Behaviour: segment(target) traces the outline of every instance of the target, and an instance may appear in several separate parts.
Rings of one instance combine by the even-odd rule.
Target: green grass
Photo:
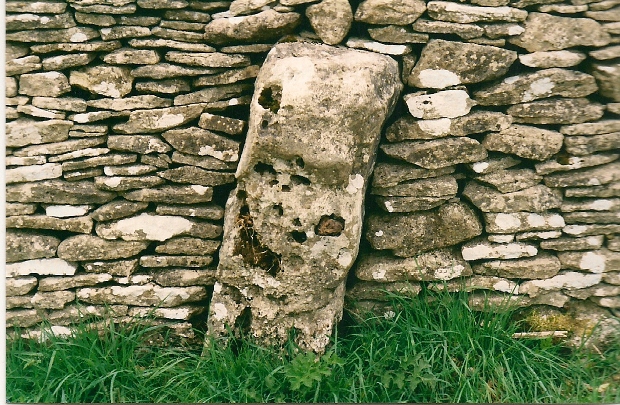
[[[237,341],[225,348],[213,343],[202,354],[202,347],[149,346],[144,344],[147,336],[159,328],[145,326],[121,327],[110,325],[102,336],[85,324],[77,326],[74,335],[69,339],[53,338],[44,343],[23,339],[7,340],[7,398],[9,402],[149,402],[153,403],[198,402],[517,402],[620,402],[620,338],[601,354],[580,350],[570,350],[547,340],[516,340],[511,337],[516,328],[509,311],[500,314],[472,312],[468,307],[466,294],[438,293],[432,302],[419,298],[393,298],[398,309],[391,320],[376,316],[337,333],[325,355],[320,357],[299,351],[290,343],[282,348],[263,348],[246,339]]]

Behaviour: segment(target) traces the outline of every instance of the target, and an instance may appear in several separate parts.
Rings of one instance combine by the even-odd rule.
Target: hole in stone
[[[270,110],[273,114],[277,113],[280,107],[280,103],[282,95],[282,88],[276,85],[271,86],[273,87],[268,87],[264,88],[259,96],[258,103],[264,108]]]
[[[293,239],[297,242],[299,243],[303,243],[307,240],[307,236],[305,232],[299,231],[292,231],[290,234]]]
[[[425,100],[421,103],[425,105],[431,104],[431,101],[429,100]]]
[[[285,192],[289,192],[291,191],[291,187],[288,185],[282,185],[282,191]]]
[[[238,199],[244,200],[247,196],[247,192],[243,190],[238,190],[236,194]]]
[[[299,185],[301,184],[306,185],[310,185],[311,183],[311,181],[307,178],[303,176],[297,175],[291,175],[291,183],[295,185]]]
[[[275,186],[279,184],[279,181],[275,179],[273,180],[271,180],[268,184],[271,186]]]
[[[344,229],[345,225],[345,220],[341,217],[331,214],[330,216],[323,215],[315,228],[315,234],[322,236],[337,236],[341,234]]]
[[[557,161],[556,162],[562,165],[570,165],[570,157],[571,157],[568,153],[564,152],[559,152],[555,159]]]
[[[296,218],[292,221],[294,226],[300,226],[302,225],[300,219],[298,218]]]
[[[253,219],[250,214],[248,205],[241,206],[240,212],[237,218],[237,225],[240,229],[239,238],[236,242],[233,252],[234,255],[241,255],[245,263],[252,266],[259,267],[264,270],[274,278],[280,271],[281,256],[275,253],[261,243],[259,236],[255,231],[253,227]]]
[[[273,205],[273,209],[276,211],[277,215],[282,216],[283,214],[283,208],[281,204],[275,204],[277,205]]]
[[[258,162],[254,167],[254,171],[262,175],[266,173],[273,174],[273,175],[277,174],[277,173],[273,167],[273,166],[266,164],[262,162]]]
[[[235,329],[241,332],[242,336],[243,335],[247,334],[250,330],[252,319],[252,313],[250,307],[245,307],[242,311],[240,315],[236,318],[235,323]]]
[[[304,158],[298,157],[295,160],[295,164],[299,167],[303,169],[305,167],[305,163],[303,159]]]
[[[262,129],[266,129],[268,127],[269,123],[267,120],[262,120],[261,123],[261,127]]]

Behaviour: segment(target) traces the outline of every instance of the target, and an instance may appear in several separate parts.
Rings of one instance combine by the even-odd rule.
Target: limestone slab
[[[71,89],[67,77],[62,73],[55,71],[50,72],[26,74],[22,74],[19,79],[19,93],[31,96],[46,96],[57,97],[70,91]]]
[[[57,178],[62,176],[62,166],[57,163],[47,163],[42,165],[37,165],[23,166],[5,170],[5,184],[29,182]]]
[[[204,109],[199,105],[189,105],[185,106],[179,106],[157,109],[132,110],[126,123],[114,125],[113,129],[118,132],[125,134],[161,132],[187,123],[192,120],[198,118]]]
[[[24,13],[45,14],[59,14],[64,13],[67,7],[67,3],[63,1],[19,1],[11,0],[6,2],[5,3],[5,11],[13,13],[18,12]]]
[[[476,176],[475,179],[481,182],[491,185],[501,192],[504,193],[513,192],[534,186],[542,181],[542,176],[537,175],[534,170],[528,169],[514,169],[510,170],[500,170],[487,174]]]
[[[507,169],[515,166],[519,164],[521,160],[513,156],[509,155],[505,155],[491,152],[488,158],[478,162],[471,164],[466,165],[475,173],[482,174],[487,174],[492,173],[496,171]]]
[[[205,88],[197,91],[177,96],[174,100],[174,105],[183,105],[197,103],[203,103],[214,102],[240,96],[245,92],[247,92],[252,89],[252,86],[247,84],[232,84]]]
[[[60,51],[61,52],[105,52],[120,48],[123,45],[118,41],[92,41],[94,42],[82,43],[48,43],[40,45],[32,45],[30,50],[34,53],[48,53]]]
[[[389,156],[406,161],[427,169],[437,169],[450,166],[459,163],[465,163],[476,162],[485,159],[487,155],[486,149],[476,140],[464,137],[462,138],[444,138],[427,141],[406,141],[398,143],[388,144],[381,145],[381,150]]]
[[[597,63],[592,65],[592,75],[596,78],[599,88],[600,94],[616,102],[620,101],[620,85],[618,84],[620,81],[620,64],[616,63]]]
[[[92,209],[92,205],[45,205],[44,207],[47,216],[58,218],[62,218],[82,216],[86,215]]]
[[[140,189],[157,186],[166,182],[158,176],[152,175],[146,175],[144,176],[96,176],[94,179],[95,186],[103,190],[121,192],[119,191],[124,191],[136,189]]]
[[[392,163],[378,162],[374,168],[372,186],[375,187],[387,187],[394,186],[402,182],[419,179],[437,177],[450,174],[454,172],[455,168],[451,166],[435,170],[423,169],[413,165],[405,163]]]
[[[611,133],[620,131],[620,120],[616,119],[603,119],[596,122],[585,123],[572,125],[563,126],[560,128],[560,132],[566,135],[594,135]]]
[[[620,223],[620,212],[593,212],[587,211],[583,212],[579,211],[580,212],[576,212],[564,213],[563,215],[565,219],[567,224],[577,224],[581,223],[592,224],[609,224]]]
[[[51,155],[58,155],[76,151],[87,148],[103,144],[105,141],[105,137],[95,137],[91,138],[85,138],[71,139],[59,142],[47,143],[27,146],[14,152],[14,156],[28,156]]]
[[[112,260],[122,258],[127,258],[138,254],[148,246],[148,242],[138,241],[127,242],[125,241],[110,241],[91,235],[76,235],[63,240],[58,248],[58,256],[66,260],[73,261]]]
[[[423,92],[407,94],[403,97],[411,115],[417,118],[427,119],[450,118],[459,117],[468,114],[470,110],[477,103],[471,100],[467,92],[463,90],[445,90],[436,93],[430,94]]]
[[[424,33],[416,33],[402,26],[394,25],[389,25],[385,27],[368,28],[368,32],[371,38],[379,42],[388,43],[405,44],[409,43],[413,44],[418,43],[427,43],[429,40],[429,35]]]
[[[483,262],[473,266],[473,271],[476,274],[489,275],[508,278],[525,279],[547,279],[553,277],[559,272],[561,268],[559,259],[554,255],[544,253],[540,253],[534,257],[508,260],[496,260]]]
[[[563,289],[572,290],[576,290],[586,288],[595,285],[601,281],[601,274],[586,274],[578,272],[564,272],[546,280],[532,280],[524,282],[520,286],[520,291],[532,297],[536,296],[543,292],[550,291],[555,291]]]
[[[530,212],[542,212],[551,209],[560,207],[562,201],[560,192],[556,190],[552,190],[548,187],[544,185],[538,185],[519,191],[508,193],[501,193],[489,187],[484,186],[474,181],[468,183],[463,191],[462,195],[468,199],[477,207],[484,212],[512,213],[521,211]]]
[[[44,229],[73,232],[78,233],[91,233],[93,226],[93,222],[91,218],[87,216],[71,218],[56,218],[45,215],[29,215],[25,216],[14,216],[6,218],[6,228]]]
[[[123,276],[128,277],[138,269],[138,259],[131,259],[129,260],[116,260],[106,261],[84,262],[81,263],[82,268],[87,272],[92,273],[100,273],[109,274],[115,276]]]
[[[116,165],[127,164],[135,162],[138,157],[134,154],[106,154],[79,160],[70,160],[62,163],[64,172],[69,171],[97,167],[97,166]]]
[[[72,97],[33,97],[31,101],[33,106],[42,108],[47,109],[52,109],[66,111],[78,112],[82,112],[86,111],[87,107],[86,101],[78,98]],[[42,121],[47,123],[48,121]]]
[[[604,165],[594,167],[566,173],[561,173],[551,174],[544,177],[544,183],[550,187],[568,187],[591,186],[598,186],[620,180],[620,163],[616,162],[612,162]],[[568,193],[566,196],[569,197]]]
[[[508,108],[507,113],[513,116],[516,122],[535,124],[575,124],[598,120],[604,115],[604,109],[603,105],[591,102],[585,98],[558,98],[556,99],[542,100],[514,105]]]
[[[455,85],[476,83],[497,78],[504,75],[517,57],[516,52],[490,46],[440,40],[431,40],[422,51],[420,59],[412,71],[408,79],[408,84],[413,87],[432,88],[441,89]],[[450,54],[450,58],[445,58],[446,54]]]
[[[206,255],[176,255],[172,256],[164,255],[145,255],[140,258],[139,262],[141,267],[148,268],[166,268],[170,267],[193,268],[203,268],[212,263],[213,259],[211,256]]]
[[[187,154],[176,151],[174,151],[171,160],[176,163],[178,163],[200,167],[209,170],[236,170],[236,162],[226,162],[211,156],[200,156],[191,154]]]
[[[156,282],[164,287],[183,287],[201,285],[213,285],[216,280],[216,269],[202,269],[198,270],[194,269],[167,269],[163,271],[151,271],[153,278]]]
[[[92,182],[85,181],[69,182],[61,180],[45,180],[39,182],[8,185],[6,189],[6,197],[7,201],[18,202],[32,202],[77,204],[94,203],[102,204],[111,200],[117,195],[114,193],[102,191],[96,188]]]
[[[462,246],[461,251],[463,257],[466,261],[485,259],[515,259],[536,256],[538,252],[536,246],[519,242],[503,243],[492,243],[482,239],[475,239],[477,240],[467,242]]]
[[[77,290],[77,298],[82,301],[93,304],[119,304],[145,306],[174,307],[186,303],[199,301],[207,297],[206,288],[197,286],[185,287],[162,287],[152,284],[145,284],[147,285],[100,287],[102,288],[81,288]]]
[[[525,125],[513,125],[499,132],[492,132],[485,136],[482,144],[487,150],[496,151],[513,154],[527,159],[544,160],[559,152],[563,144],[564,136],[558,132]]]
[[[204,129],[196,127],[191,127],[182,129],[165,131],[162,135],[164,139],[180,152],[192,154],[200,156],[210,156],[226,162],[236,162],[239,158],[239,152],[240,146],[239,142]]]
[[[111,149],[142,154],[146,154],[155,152],[160,153],[168,153],[172,148],[158,137],[153,135],[110,135],[107,140],[107,146]]]
[[[610,153],[603,154],[593,154],[589,156],[569,156],[564,159],[553,159],[543,162],[535,164],[536,173],[543,175],[556,172],[564,172],[578,169],[606,164],[617,160],[619,155]]]
[[[6,296],[19,296],[28,294],[31,291],[37,286],[38,282],[36,277],[21,277],[17,278],[6,278],[5,281]]]
[[[224,209],[218,205],[212,204],[188,205],[174,205],[158,204],[156,208],[156,213],[163,215],[175,215],[200,218],[214,220],[221,220],[224,216]]]
[[[347,0],[324,0],[319,3],[308,6],[305,13],[313,29],[325,44],[334,45],[339,43],[345,38],[349,31],[353,18],[353,12],[351,6]]]
[[[155,251],[157,253],[163,254],[186,255],[211,255],[216,252],[222,242],[215,240],[210,240],[188,237],[179,237],[170,239],[156,246]]]
[[[128,64],[135,65],[150,65],[158,63],[160,60],[160,56],[156,51],[148,50],[125,48],[121,48],[107,54],[103,58],[103,62],[113,65],[124,65]]]
[[[115,98],[120,98],[125,96],[132,90],[133,76],[130,75],[130,68],[104,65],[100,65],[71,71],[69,81],[73,85],[87,90],[93,93]]]
[[[482,37],[484,33],[484,29],[476,24],[463,24],[454,22],[438,21],[419,18],[413,23],[412,27],[415,32],[443,34],[455,34],[464,39],[470,39]]]
[[[39,234],[31,231],[7,230],[5,236],[6,262],[14,262],[32,259],[49,258],[55,256],[57,248],[60,242],[58,238],[51,236]]]
[[[556,51],[540,51],[519,55],[519,59],[520,63],[526,66],[531,67],[544,69],[557,67],[558,68],[572,67],[577,65],[586,59],[586,54],[578,51],[570,50],[560,50]]]
[[[11,32],[6,34],[6,40],[9,41],[35,43],[82,43],[90,40],[99,37],[99,32],[96,30],[89,27],[71,27],[73,28],[59,29],[34,29],[23,31]]]
[[[170,48],[182,51],[197,52],[214,52],[217,50],[210,45],[199,43],[177,41],[170,39],[159,38],[153,39],[148,38],[146,39],[133,39],[129,40],[129,45],[133,48]]]
[[[517,212],[513,213],[484,213],[485,230],[490,233],[496,233],[500,234],[531,231],[539,231],[560,230],[565,226],[565,222],[563,216],[556,214],[543,214],[523,212]]]
[[[190,186],[162,186],[154,188],[130,191],[124,195],[125,198],[132,201],[159,202],[173,204],[183,203],[188,204],[210,202],[213,195],[213,188],[196,185]]]
[[[520,22],[525,20],[529,14],[526,11],[510,7],[487,7],[477,6],[441,1],[430,1],[427,5],[427,11],[430,17],[436,20],[463,23],[488,22],[500,21],[509,22]]]
[[[31,119],[21,118],[6,124],[5,143],[6,147],[20,147],[29,145],[63,141],[67,139],[69,130],[73,124],[71,121],[59,120],[36,121]]]
[[[185,166],[167,170],[158,173],[159,176],[175,183],[179,183],[194,184],[206,186],[217,186],[236,182],[235,181],[234,173],[225,173],[214,171],[209,171],[192,166]]]
[[[210,68],[205,68],[186,66],[182,66],[166,63],[160,63],[155,65],[143,66],[131,70],[131,75],[137,78],[143,78],[145,77],[155,79],[164,79],[187,76],[195,76],[212,74],[220,71],[218,69]]]
[[[251,65],[246,67],[235,69],[228,69],[223,72],[197,78],[193,82],[194,86],[211,86],[231,84],[248,79],[256,78],[259,70],[259,65]]]
[[[574,136],[566,137],[564,141],[566,152],[578,156],[589,155],[596,152],[603,151],[615,151],[620,149],[620,131],[606,134],[587,136]]]
[[[34,71],[41,69],[41,61],[39,57],[34,55],[33,55],[23,57],[5,61],[5,72],[6,76],[15,76]]]
[[[300,14],[293,12],[280,13],[271,9],[253,15],[236,17],[215,19],[206,25],[204,38],[206,42],[218,45],[240,42],[257,42],[274,40],[293,31],[300,22],[301,17]]]
[[[135,82],[135,87],[136,91],[143,93],[152,94],[160,94],[164,95],[171,94],[176,94],[190,91],[190,87],[188,82],[184,80],[180,79],[168,79],[169,80]]]
[[[60,258],[46,258],[42,259],[34,259],[8,264],[5,266],[6,276],[9,277],[26,276],[31,274],[40,275],[49,275],[70,276],[74,275],[77,269],[77,264],[63,260]]]
[[[355,12],[355,20],[369,24],[376,24],[385,25],[389,24],[402,25],[412,24],[417,18],[423,14],[426,9],[426,5],[423,1],[415,0],[388,1],[384,0],[366,0],[361,2]]]

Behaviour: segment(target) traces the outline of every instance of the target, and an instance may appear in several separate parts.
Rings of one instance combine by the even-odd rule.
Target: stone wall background
[[[365,236],[349,282],[347,306],[387,311],[383,289],[417,294],[423,287],[474,290],[471,305],[483,309],[483,291],[494,304],[507,298],[549,317],[568,315],[590,321],[620,313],[620,143],[620,11],[619,1],[481,0],[460,3],[441,1],[254,0],[216,1],[172,0],[80,0],[72,1],[6,1],[6,254],[7,328],[36,334],[45,319],[60,333],[80,316],[100,315],[109,309],[119,321],[151,312],[181,336],[192,337],[191,325],[203,327],[212,289],[222,232],[223,205],[234,184],[234,172],[243,143],[254,79],[268,51],[278,41],[311,41],[387,54],[400,62],[406,90],[384,134],[366,208]]]

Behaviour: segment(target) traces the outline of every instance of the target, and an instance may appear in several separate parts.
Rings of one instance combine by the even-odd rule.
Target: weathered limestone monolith
[[[260,341],[270,344],[285,342],[292,329],[301,347],[321,352],[328,343],[334,324],[341,318],[347,274],[357,256],[362,229],[364,195],[374,162],[383,124],[392,111],[402,88],[397,61],[380,54],[300,42],[275,45],[258,74],[252,101],[247,139],[236,175],[238,184],[227,202],[223,242],[214,292],[210,307],[209,330],[211,335],[227,336],[227,325],[237,331],[248,332]]]

